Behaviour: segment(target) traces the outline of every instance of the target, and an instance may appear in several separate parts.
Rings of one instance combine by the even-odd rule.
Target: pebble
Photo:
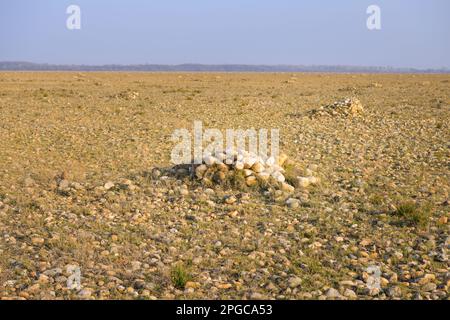
[[[34,245],[40,245],[44,244],[45,241],[44,238],[38,237],[33,237],[31,240]]]
[[[288,193],[293,193],[295,190],[295,188],[289,184],[284,182],[282,182],[281,186],[281,190]]]
[[[343,295],[348,298],[352,299],[356,299],[357,297],[356,293],[352,290],[347,288],[347,290],[346,288]]]
[[[78,296],[81,298],[90,298],[92,294],[92,289],[88,288],[86,288],[82,289],[82,290],[78,292]]]
[[[105,190],[109,190],[113,188],[115,185],[113,182],[109,181],[104,184],[104,188]]]
[[[290,209],[291,208],[294,209],[299,207],[300,205],[300,200],[293,198],[289,198],[286,202],[286,203]]]
[[[227,196],[226,198],[225,196],[225,200],[224,198],[226,204],[234,204],[237,200],[238,199],[234,196]]]
[[[420,285],[424,285],[429,283],[430,282],[436,281],[435,280],[436,278],[434,274],[427,274],[424,276],[420,279],[419,278],[418,284]]]
[[[310,180],[308,178],[304,177],[298,177],[298,182],[299,186],[303,188],[307,188],[310,184]]]
[[[333,288],[329,288],[326,293],[326,296],[329,298],[340,298],[341,296],[338,290],[337,290]]]
[[[428,283],[424,285],[421,288],[422,291],[427,292],[435,291],[437,289],[437,285],[434,283]]]
[[[302,279],[298,277],[293,277],[288,280],[288,286],[291,288],[295,288],[301,285],[302,283]]]
[[[58,187],[61,191],[62,190],[68,189],[70,184],[68,180],[63,179],[63,180],[60,181]]]

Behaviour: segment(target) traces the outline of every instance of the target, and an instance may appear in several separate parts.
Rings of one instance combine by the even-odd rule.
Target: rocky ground
[[[219,74],[79,73],[11,73],[0,73],[0,298],[5,299],[286,299],[448,299],[450,286],[449,251],[449,118],[450,77],[446,75]],[[178,128],[192,129],[193,120],[200,120],[208,128],[280,128],[281,148],[301,168],[314,167],[319,183],[288,190],[208,185],[179,172],[170,165],[171,133]],[[356,97],[364,112],[334,112],[330,106],[343,107],[346,97]],[[373,268],[380,270],[379,288],[373,287]],[[80,270],[81,284],[73,286],[74,270]]]

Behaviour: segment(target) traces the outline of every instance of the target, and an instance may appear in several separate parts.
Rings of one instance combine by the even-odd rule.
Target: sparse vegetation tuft
[[[180,289],[184,289],[187,282],[191,280],[193,278],[192,277],[185,266],[184,265],[180,263],[181,264],[177,264],[172,268],[171,275],[172,284],[177,288]]]
[[[408,202],[403,202],[398,205],[395,214],[403,219],[407,224],[412,225],[423,227],[427,225],[428,223],[431,211],[431,207],[429,204],[420,206],[414,202],[410,201]]]

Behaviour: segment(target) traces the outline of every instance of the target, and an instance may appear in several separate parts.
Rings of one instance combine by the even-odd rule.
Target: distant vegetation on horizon
[[[363,72],[372,73],[450,73],[448,68],[436,69],[397,68],[393,67],[353,66],[329,65],[259,65],[237,64],[180,64],[176,65],[156,64],[143,64],[123,65],[117,64],[95,65],[67,65],[47,64],[27,62],[0,62],[0,70],[5,71],[136,71],[159,72],[176,71],[185,72],[314,72],[359,73]]]

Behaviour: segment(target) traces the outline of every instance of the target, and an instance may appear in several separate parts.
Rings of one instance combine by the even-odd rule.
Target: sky
[[[378,66],[427,68],[450,68],[450,0],[285,0],[148,0],[0,0],[0,61],[24,61],[57,64],[174,64],[191,63],[214,64],[271,64]],[[81,30],[70,30],[66,27],[67,7],[73,4],[81,8]],[[369,30],[366,25],[368,5],[380,6],[381,30]]]

